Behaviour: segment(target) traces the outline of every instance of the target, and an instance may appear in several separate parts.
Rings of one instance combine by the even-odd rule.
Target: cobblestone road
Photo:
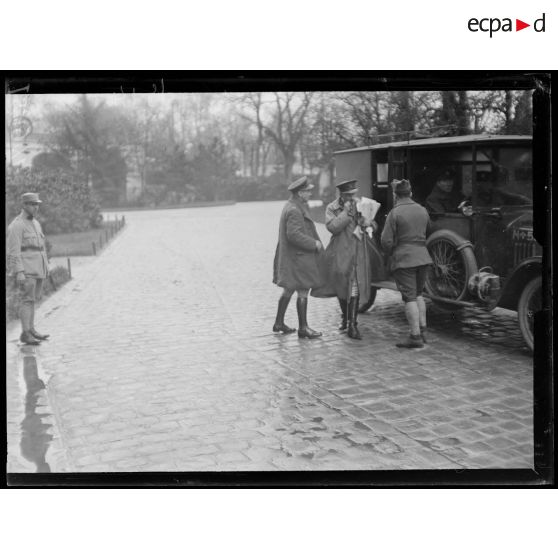
[[[17,342],[17,324],[7,330],[8,362],[8,471],[28,471],[40,467],[27,448],[32,443],[42,445],[48,467],[54,471],[200,471],[476,468],[530,468],[533,460],[532,413],[532,360],[521,341],[514,314],[471,312],[450,315],[428,308],[433,341],[422,350],[397,350],[393,344],[407,328],[398,294],[381,289],[374,308],[359,319],[364,340],[358,343],[337,332],[338,308],[335,300],[310,299],[309,325],[324,332],[322,339],[310,341],[271,333],[279,289],[270,282],[281,203],[271,202],[207,208],[127,213],[127,226],[100,256],[73,270],[76,278],[38,308],[38,325],[53,336],[51,340],[23,354]],[[297,324],[294,298],[286,316],[288,324]],[[329,238],[324,227],[318,226],[324,242]]]

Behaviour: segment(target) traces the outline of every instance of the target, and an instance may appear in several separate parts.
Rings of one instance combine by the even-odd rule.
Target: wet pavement
[[[335,300],[309,299],[309,325],[324,332],[321,339],[309,340],[270,332],[280,290],[270,282],[281,203],[269,202],[222,207],[127,213],[127,226],[101,256],[76,269],[74,279],[40,306],[37,323],[53,337],[32,352],[36,359],[22,357],[17,341],[17,324],[8,329],[8,470],[13,472],[48,467],[53,471],[178,471],[530,468],[533,460],[532,413],[532,358],[523,344],[514,313],[500,310],[490,313],[467,309],[448,314],[429,305],[430,343],[422,349],[408,352],[393,346],[407,328],[399,294],[381,289],[373,309],[359,318],[363,341],[354,341],[337,331],[339,309]],[[297,325],[294,298],[287,312],[287,324]],[[320,236],[327,243],[328,233],[319,225]]]
[[[23,375],[26,386],[25,405],[25,417],[21,423],[21,440],[20,445],[21,455],[36,466],[36,472],[50,472],[50,467],[46,461],[46,454],[53,436],[48,433],[51,424],[47,421],[52,414],[39,412],[41,407],[39,403],[45,396],[45,384],[38,376],[37,362],[35,356],[23,356]]]
[[[7,401],[7,437],[8,445],[7,472],[42,473],[68,469],[60,438],[56,431],[55,420],[49,400],[46,384],[46,377],[41,373],[35,347],[22,346],[18,341],[11,341],[8,346],[8,366],[6,371]]]

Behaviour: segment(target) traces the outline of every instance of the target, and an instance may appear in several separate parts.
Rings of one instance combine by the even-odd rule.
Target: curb
[[[235,200],[224,200],[217,202],[201,202],[188,204],[174,205],[164,205],[152,207],[136,207],[132,206],[128,207],[108,208],[101,208],[101,213],[118,213],[123,212],[146,211],[152,211],[168,209],[200,208],[201,207],[216,207],[234,205],[238,202]]]

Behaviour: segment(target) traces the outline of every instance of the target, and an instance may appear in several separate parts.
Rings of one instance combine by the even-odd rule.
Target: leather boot
[[[273,326],[273,332],[282,332],[285,334],[289,334],[297,331],[293,328],[291,328],[284,323],[284,319],[286,311],[290,301],[290,296],[289,298],[281,296],[278,303],[277,313],[274,325]]]
[[[342,314],[342,320],[340,325],[339,328],[340,331],[345,331],[347,328],[347,301],[348,300],[339,298],[340,299],[338,299]]]
[[[353,339],[361,340],[362,337],[357,327],[357,319],[359,304],[359,297],[351,297],[349,302],[348,313],[348,336]]]
[[[49,335],[47,334],[42,334],[36,331],[35,328],[34,324],[35,314],[35,305],[34,303],[31,307],[30,320],[30,326],[28,330],[32,335],[34,337],[39,340],[44,340],[48,339]]]
[[[409,337],[397,343],[396,342],[396,347],[401,348],[410,348],[408,349],[416,348],[420,348],[424,347],[422,338],[420,334],[416,335],[410,334]]]
[[[41,334],[34,329],[34,327],[29,330],[32,336],[39,340],[45,340],[49,338],[51,336],[48,334]]]
[[[307,308],[308,302],[307,298],[297,298],[297,310],[299,322],[299,326],[298,333],[299,338],[304,338],[313,339],[321,336],[322,332],[318,332],[310,328],[307,323]]]
[[[28,331],[23,331],[20,336],[20,341],[26,345],[35,345],[35,346],[40,344],[40,342],[38,339],[34,338],[32,334]]]

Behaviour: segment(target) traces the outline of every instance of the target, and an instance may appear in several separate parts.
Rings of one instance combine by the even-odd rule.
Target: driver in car
[[[432,191],[425,201],[425,207],[429,213],[440,213],[457,212],[459,204],[463,201],[463,197],[460,191],[455,186],[455,178],[453,172],[449,170],[446,170],[437,177],[435,185]]]

